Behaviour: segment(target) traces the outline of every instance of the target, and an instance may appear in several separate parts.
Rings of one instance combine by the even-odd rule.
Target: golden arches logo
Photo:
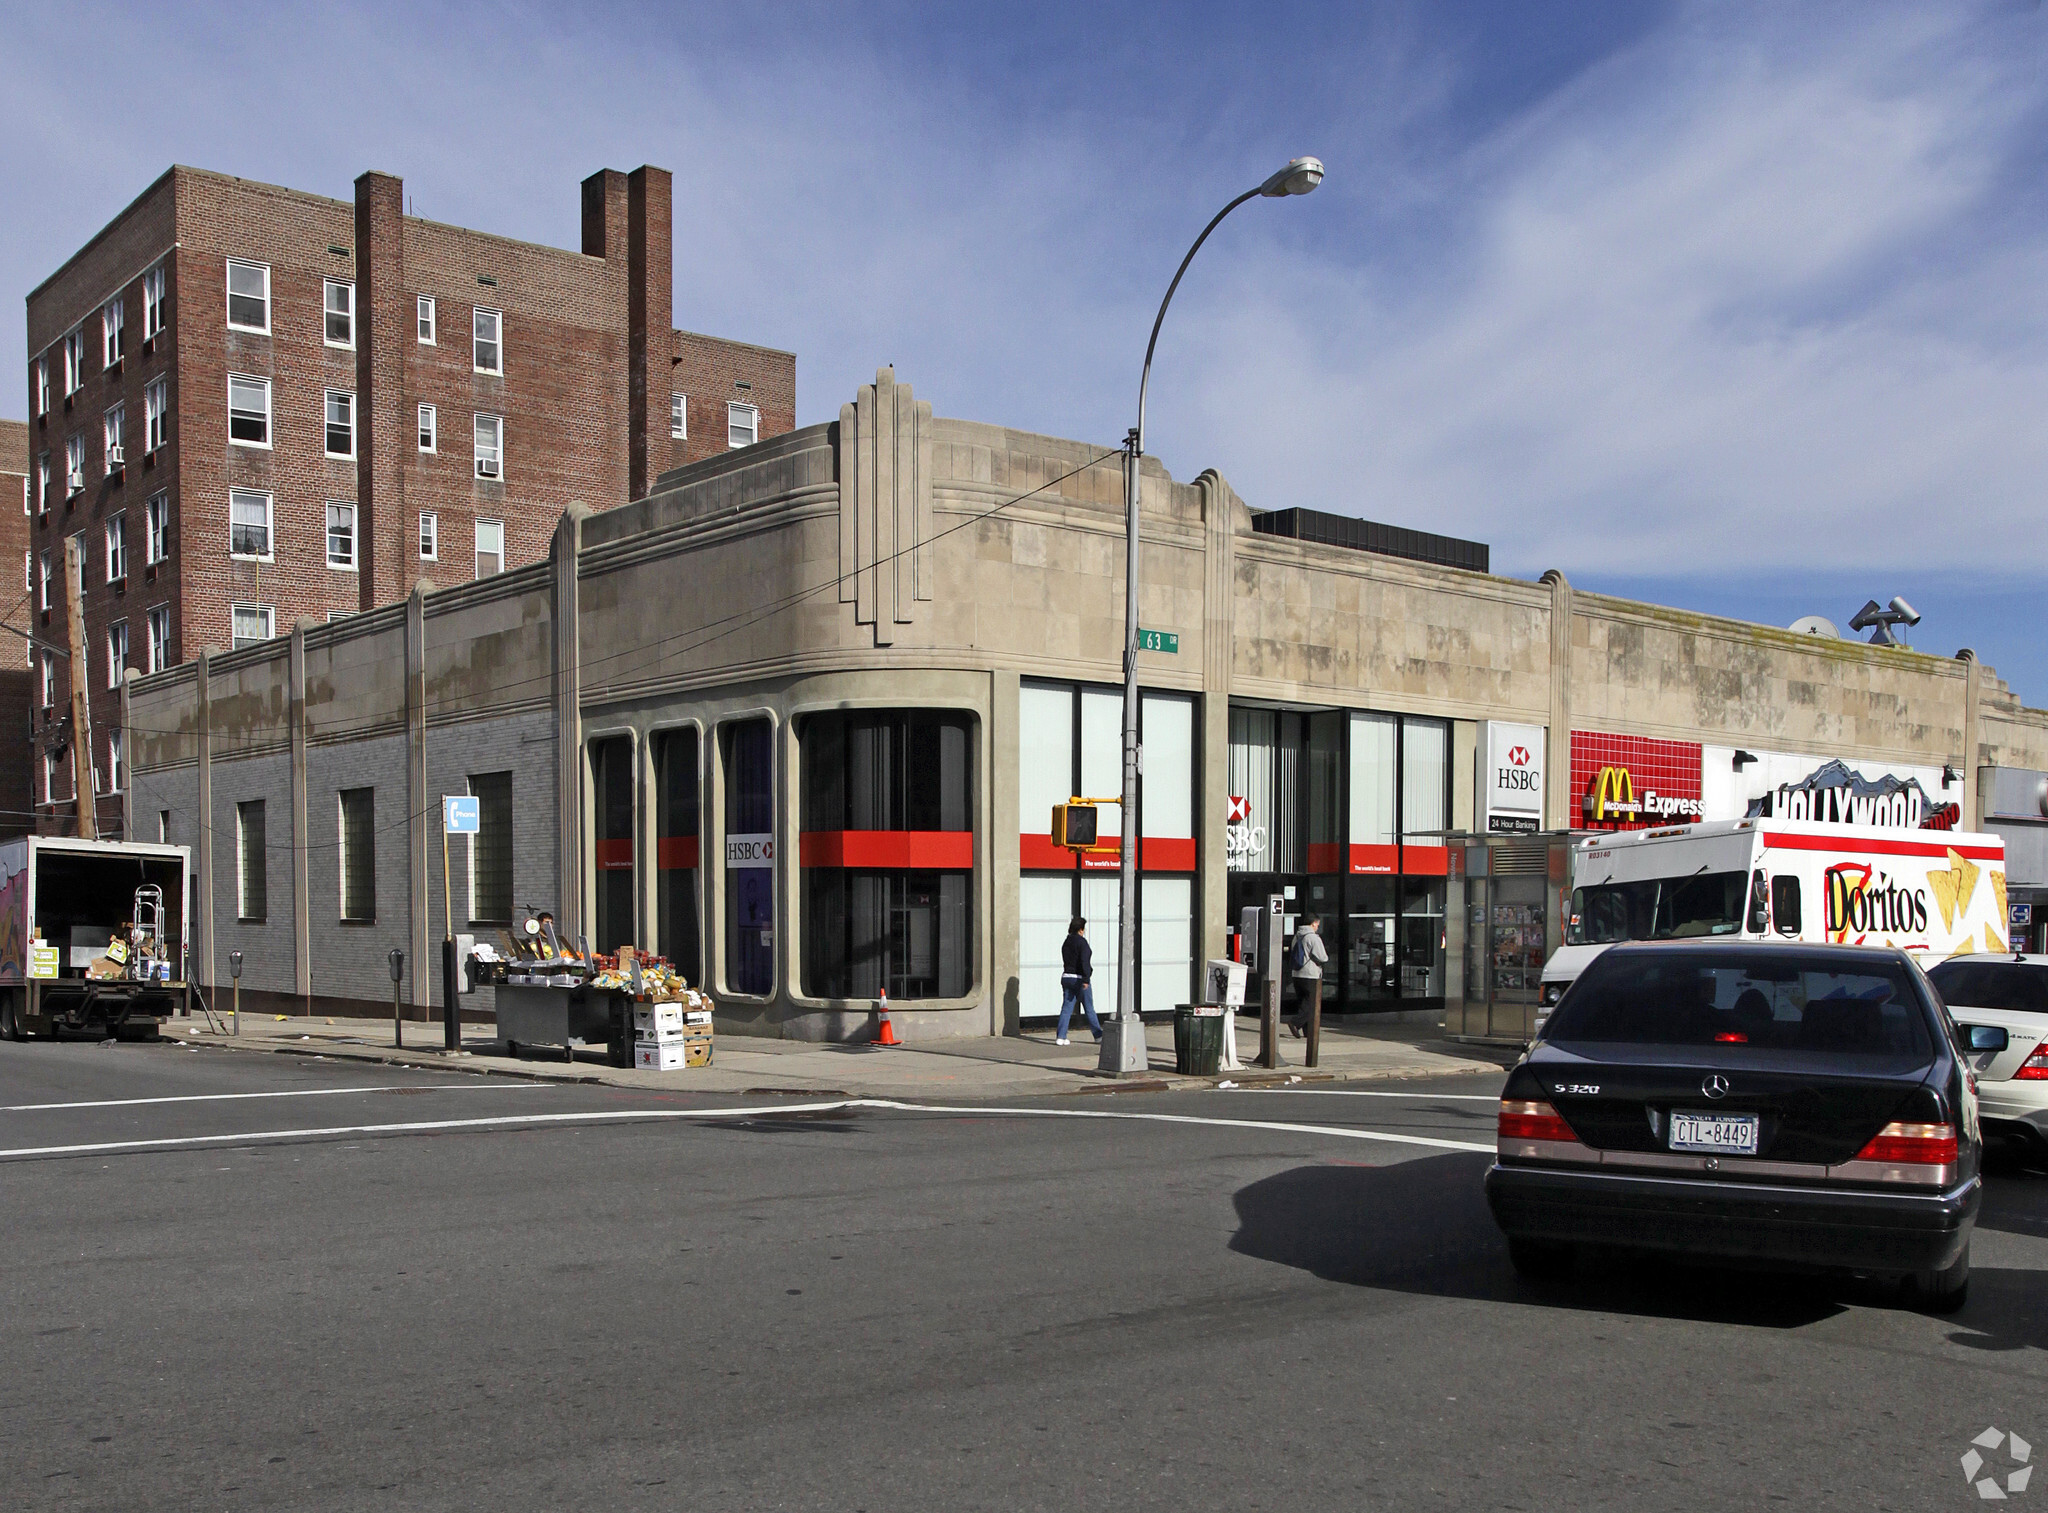
[[[1631,773],[1626,767],[1608,765],[1600,770],[1586,797],[1585,808],[1588,820],[1593,823],[1619,822],[1636,817],[1639,811],[1635,798]]]

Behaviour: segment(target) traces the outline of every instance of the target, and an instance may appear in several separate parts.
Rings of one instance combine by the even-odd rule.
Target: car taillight
[[[1571,1127],[1548,1102],[1502,1099],[1500,1105],[1496,1135],[1501,1139],[1575,1142],[1578,1137]]]
[[[1894,1122],[1889,1124],[1867,1143],[1855,1159],[1897,1165],[1949,1165],[1957,1162],[1958,1143],[1955,1125]]]
[[[2048,1042],[2042,1042],[2034,1050],[2013,1074],[2014,1080],[2048,1080]]]

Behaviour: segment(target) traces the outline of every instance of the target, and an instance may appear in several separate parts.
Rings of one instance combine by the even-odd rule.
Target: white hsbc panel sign
[[[1477,778],[1476,829],[1483,834],[1531,834],[1543,828],[1545,784],[1544,762],[1546,727],[1483,721],[1477,752],[1481,763]]]

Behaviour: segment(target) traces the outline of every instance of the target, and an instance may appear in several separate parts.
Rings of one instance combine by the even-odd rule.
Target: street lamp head
[[[1266,180],[1258,191],[1264,197],[1277,197],[1306,194],[1316,188],[1323,178],[1324,168],[1322,161],[1314,157],[1301,157],[1293,160]]]

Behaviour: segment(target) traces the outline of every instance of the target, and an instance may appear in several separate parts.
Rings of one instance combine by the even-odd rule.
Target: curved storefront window
[[[972,715],[943,711],[889,710],[821,714],[806,717],[800,727],[803,990],[814,997],[923,999],[964,997],[972,982]]]
[[[724,773],[726,935],[724,974],[727,991],[752,995],[768,995],[774,988],[775,911],[774,904],[775,864],[773,726],[762,718],[730,723],[719,731]]]
[[[699,916],[700,840],[700,775],[697,731],[688,729],[657,733],[653,746],[656,800],[657,926],[660,951],[693,986],[699,982],[702,969]]]
[[[639,938],[635,923],[635,856],[633,744],[631,737],[620,736],[594,740],[589,747],[595,826],[595,950],[608,954],[622,945],[636,944]]]

